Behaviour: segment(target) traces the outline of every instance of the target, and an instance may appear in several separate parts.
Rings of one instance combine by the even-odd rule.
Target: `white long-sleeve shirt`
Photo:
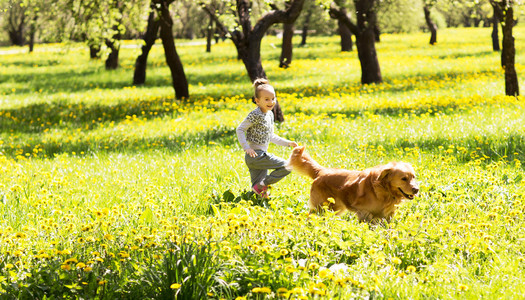
[[[236,131],[239,142],[244,150],[250,149],[267,151],[270,142],[274,143],[281,146],[288,146],[291,141],[280,137],[273,132],[274,118],[273,112],[269,111],[264,114],[258,106],[257,108],[250,112],[247,117],[243,120],[237,128]]]

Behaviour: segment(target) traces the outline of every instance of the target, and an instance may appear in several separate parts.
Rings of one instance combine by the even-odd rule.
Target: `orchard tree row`
[[[438,29],[447,26],[492,26],[493,50],[499,51],[499,26],[502,32],[501,64],[505,71],[506,95],[520,95],[515,65],[515,48],[512,30],[517,21],[516,12],[521,0],[306,0],[254,0],[203,0],[199,1],[181,0],[0,0],[0,20],[11,43],[17,45],[28,44],[30,53],[36,43],[53,41],[62,42],[73,41],[86,43],[90,50],[90,58],[104,58],[106,69],[115,69],[119,67],[118,59],[121,39],[144,38],[141,55],[137,59],[133,81],[135,85],[145,84],[148,53],[158,38],[162,41],[167,64],[171,70],[176,99],[184,99],[190,96],[182,62],[176,51],[175,38],[207,37],[207,51],[211,51],[212,39],[230,39],[236,47],[238,56],[246,68],[249,80],[266,76],[261,59],[260,48],[263,37],[271,33],[282,32],[282,53],[279,66],[286,68],[291,64],[293,51],[291,40],[296,28],[302,35],[302,44],[306,43],[308,34],[339,34],[341,38],[341,51],[353,50],[353,37],[361,67],[361,83],[366,84],[383,82],[375,46],[380,40],[380,32],[399,32],[423,29],[430,33],[430,45],[436,44]],[[279,105],[275,110],[277,120],[283,120]]]

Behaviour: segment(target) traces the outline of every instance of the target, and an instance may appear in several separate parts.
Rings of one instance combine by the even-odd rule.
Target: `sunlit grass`
[[[403,203],[391,223],[370,227],[349,214],[341,218],[333,215],[308,216],[307,202],[311,180],[292,174],[271,188],[271,201],[261,201],[249,193],[249,177],[234,129],[251,109],[251,86],[232,44],[228,41],[212,46],[212,53],[204,53],[204,45],[178,44],[193,97],[186,102],[175,100],[160,44],[152,49],[145,86],[135,87],[131,85],[134,61],[140,50],[128,42],[121,52],[121,69],[107,73],[99,60],[89,61],[86,48],[75,45],[38,45],[34,53],[2,54],[0,81],[0,289],[7,298],[169,298],[177,295],[183,298],[269,299],[338,298],[458,299],[487,298],[519,299],[524,294],[525,258],[523,211],[525,203],[523,162],[525,158],[524,98],[504,97],[503,73],[499,65],[499,53],[491,52],[490,29],[441,30],[436,47],[427,46],[427,34],[385,35],[377,46],[384,84],[360,85],[360,66],[355,52],[339,53],[338,37],[310,37],[308,47],[295,47],[291,69],[278,69],[280,40],[266,36],[263,42],[263,64],[276,90],[287,121],[276,126],[277,133],[305,145],[312,156],[324,166],[361,169],[395,160],[411,162],[417,173],[422,193],[413,201]],[[517,70],[521,76],[523,46],[517,38]],[[271,153],[287,158],[289,149],[271,146]],[[524,30],[518,26],[516,36]]]

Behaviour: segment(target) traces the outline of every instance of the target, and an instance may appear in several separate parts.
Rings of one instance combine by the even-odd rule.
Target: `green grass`
[[[249,176],[234,129],[254,106],[250,100],[253,89],[230,41],[214,45],[210,54],[200,45],[177,44],[193,96],[186,102],[176,101],[160,44],[150,54],[146,85],[132,87],[133,64],[140,49],[128,47],[121,49],[120,70],[105,71],[101,60],[88,61],[88,50],[81,45],[37,45],[35,52],[0,55],[0,292],[8,299],[130,298],[239,299],[307,298],[334,299],[364,298],[385,299],[520,299],[525,291],[524,193],[525,121],[523,98],[505,97],[499,54],[491,51],[490,29],[441,29],[437,46],[427,46],[428,34],[383,35],[377,47],[384,84],[360,85],[360,67],[356,52],[340,53],[338,37],[310,37],[307,47],[295,47],[291,68],[278,69],[280,40],[265,36],[262,49],[263,65],[277,92],[287,122],[275,126],[278,134],[307,146],[307,151],[324,166],[361,169],[395,160],[407,161],[415,167],[422,192],[417,198],[402,204],[391,223],[372,226],[358,222],[354,216],[307,216],[310,180],[294,173],[272,187],[270,202],[257,200],[249,191]],[[525,28],[517,27],[517,73],[522,76],[525,45],[519,41]],[[289,155],[289,149],[272,145],[269,151],[284,158]]]

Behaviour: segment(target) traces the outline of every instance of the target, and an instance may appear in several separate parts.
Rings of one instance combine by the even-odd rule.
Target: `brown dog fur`
[[[314,179],[311,188],[309,203],[310,212],[315,212],[332,198],[334,203],[329,203],[329,208],[336,211],[338,215],[346,211],[351,211],[355,212],[359,220],[368,222],[379,219],[391,219],[399,203],[404,199],[413,199],[419,190],[414,170],[410,164],[402,162],[395,162],[366,169],[362,171],[328,168],[321,166],[306,153],[304,145],[294,148],[288,161],[287,168]]]

